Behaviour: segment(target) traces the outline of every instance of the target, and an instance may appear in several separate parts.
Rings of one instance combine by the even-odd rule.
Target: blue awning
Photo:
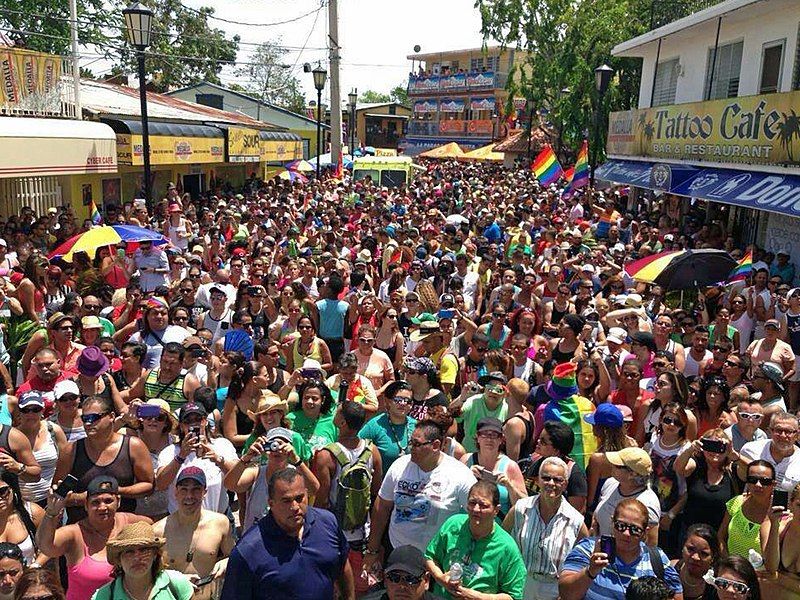
[[[747,171],[739,169],[705,168],[676,164],[618,160],[611,160],[598,167],[595,174],[596,178],[643,188],[664,191],[679,195],[800,217],[800,176],[787,174]]]

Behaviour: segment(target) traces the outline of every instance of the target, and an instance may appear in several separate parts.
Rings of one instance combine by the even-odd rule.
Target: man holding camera
[[[497,370],[479,378],[477,384],[471,382],[464,386],[460,397],[452,402],[449,408],[452,414],[456,414],[456,421],[464,424],[464,438],[462,444],[467,452],[477,452],[476,438],[478,421],[486,417],[493,417],[504,422],[508,415],[508,404],[506,400],[507,390],[507,379],[505,375]],[[483,393],[480,392],[483,385]]]

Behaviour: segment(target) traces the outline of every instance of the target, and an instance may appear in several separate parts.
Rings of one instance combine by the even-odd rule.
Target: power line
[[[326,3],[323,1],[320,6],[320,7],[298,16],[287,20],[268,23],[260,23],[244,22],[227,19],[209,14],[205,13],[201,10],[186,6],[185,4],[181,3],[182,7],[190,11],[198,14],[202,14],[208,18],[231,24],[254,27],[269,27],[283,25],[298,21],[322,10]]]

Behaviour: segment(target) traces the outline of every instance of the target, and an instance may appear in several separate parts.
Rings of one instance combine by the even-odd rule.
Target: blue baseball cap
[[[597,425],[617,429],[622,427],[624,422],[624,418],[622,413],[618,407],[610,403],[603,403],[598,406],[595,412],[584,416],[584,421],[592,425]]]

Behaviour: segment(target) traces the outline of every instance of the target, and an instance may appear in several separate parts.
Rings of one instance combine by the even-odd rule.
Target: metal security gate
[[[36,216],[46,215],[48,208],[62,206],[62,189],[56,176],[39,176],[35,177],[0,179],[0,215],[7,217],[12,214],[19,214],[21,208],[26,206],[31,208]]]

